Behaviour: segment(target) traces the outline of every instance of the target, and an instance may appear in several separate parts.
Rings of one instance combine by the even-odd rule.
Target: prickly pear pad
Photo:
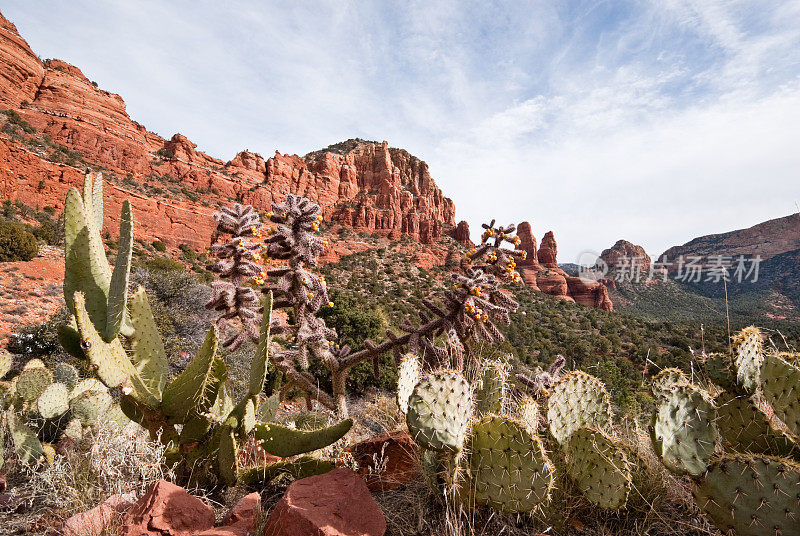
[[[676,473],[697,476],[705,472],[714,449],[716,435],[713,422],[714,410],[711,404],[697,387],[690,385],[685,386],[677,386],[661,398],[655,412],[653,427],[653,441],[654,449],[668,469]]]
[[[715,400],[717,410],[716,427],[725,445],[726,450],[783,456],[789,454],[793,448],[793,443],[786,435],[772,427],[766,415],[760,411],[751,398],[738,396],[724,391]]]
[[[52,382],[53,377],[51,372],[47,369],[43,367],[34,367],[23,370],[18,377],[16,385],[17,394],[26,402],[34,402]]]
[[[653,378],[652,385],[652,391],[655,396],[658,396],[666,393],[673,387],[679,385],[685,385],[689,384],[689,381],[685,374],[681,370],[674,368],[666,368],[661,371]]]
[[[397,400],[400,410],[403,414],[407,414],[408,410],[408,400],[421,377],[422,372],[422,368],[419,357],[412,353],[406,353],[403,357],[400,363],[398,370]]]
[[[408,401],[408,411],[406,418],[410,433],[417,443],[426,448],[439,451],[457,451],[462,448],[469,424],[472,411],[472,390],[470,385],[460,372],[449,370],[442,370],[424,376],[418,383]]]
[[[697,503],[723,532],[733,529],[737,536],[785,536],[797,534],[800,526],[800,504],[798,497],[800,486],[800,465],[789,460],[768,456],[736,454],[727,454],[718,458],[711,464],[705,477],[695,488],[694,495]]]
[[[762,365],[761,374],[762,388],[764,399],[771,405],[776,416],[785,423],[791,433],[796,435],[800,434],[800,368],[785,360],[777,355],[767,355]]]
[[[581,371],[572,371],[559,379],[553,387],[549,396],[547,416],[551,433],[560,444],[564,444],[574,430],[587,426],[601,428],[605,427],[611,420],[610,398],[602,382],[596,378]]]
[[[548,501],[555,482],[554,467],[547,457],[541,440],[521,423],[505,416],[487,416],[474,424],[467,442],[471,494],[477,502],[507,512],[530,512],[539,505]]]
[[[41,416],[46,419],[53,419],[59,417],[64,414],[69,410],[69,390],[64,384],[58,383],[53,383],[47,387],[37,399],[37,408]]]
[[[566,450],[567,466],[567,474],[587,499],[601,508],[615,509],[625,506],[632,485],[631,468],[624,450],[600,429],[582,428],[572,433],[568,441]]]
[[[736,353],[734,361],[737,372],[737,381],[746,392],[751,393],[755,392],[760,382],[760,368],[764,358],[761,332],[758,328],[751,326],[744,329],[734,337],[734,342],[736,346]]]

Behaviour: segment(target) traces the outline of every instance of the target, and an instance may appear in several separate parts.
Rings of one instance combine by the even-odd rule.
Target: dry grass
[[[91,441],[87,440],[77,449],[64,456],[57,455],[54,463],[34,470],[16,465],[8,475],[11,492],[14,496],[10,504],[19,505],[21,499],[24,506],[19,512],[0,511],[0,534],[44,534],[74,514],[94,507],[113,494],[135,491],[139,496],[154,482],[162,478],[169,478],[162,468],[163,446],[158,442],[149,440],[146,432],[135,424],[122,429],[100,429],[95,432]]]

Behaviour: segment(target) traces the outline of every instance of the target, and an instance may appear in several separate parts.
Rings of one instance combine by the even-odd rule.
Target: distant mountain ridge
[[[724,233],[707,235],[696,238],[680,246],[674,246],[666,250],[659,258],[666,255],[668,260],[673,261],[681,255],[685,256],[694,255],[704,257],[719,255],[726,255],[735,256],[744,255],[749,257],[759,255],[765,260],[790,251],[800,249],[800,212],[791,215],[766,221],[747,228]]]

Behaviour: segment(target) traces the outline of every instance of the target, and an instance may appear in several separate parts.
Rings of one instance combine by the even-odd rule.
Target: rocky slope
[[[658,316],[677,319],[693,319],[699,322],[726,322],[727,317],[745,324],[754,323],[761,325],[767,320],[795,324],[800,310],[800,222],[800,213],[764,222],[746,229],[698,237],[683,245],[670,248],[658,258],[668,260],[669,273],[665,282],[662,273],[646,282],[646,271],[642,269],[642,282],[606,280],[613,300],[620,309],[650,317]],[[614,261],[622,256],[643,256],[643,250],[624,241],[620,241],[601,255],[612,269]],[[678,259],[682,256],[687,260],[698,256],[703,270],[699,281],[684,281],[680,279]],[[728,268],[729,280],[727,284],[712,276],[714,261],[721,255],[729,261]],[[746,270],[753,268],[752,259],[758,255],[762,257],[757,272],[745,273],[740,282],[736,273],[739,255],[744,256]]]
[[[214,226],[208,216],[217,202],[239,200],[266,211],[272,201],[284,198],[288,192],[306,196],[322,205],[325,219],[365,232],[382,234],[395,239],[403,235],[428,244],[454,225],[454,203],[443,195],[430,175],[426,163],[401,149],[388,148],[388,144],[354,139],[304,156],[276,154],[266,160],[256,153],[241,152],[227,162],[196,150],[196,145],[180,133],[165,141],[128,117],[122,97],[100,89],[76,67],[59,60],[40,61],[20,35],[14,25],[0,14],[0,106],[16,111],[36,132],[16,132],[6,127],[0,138],[0,198],[21,199],[28,205],[59,207],[68,188],[80,183],[83,166],[104,167],[116,186],[110,192],[107,218],[112,218],[122,198],[133,196],[140,238],[161,240],[172,248],[184,243],[198,250],[209,243]]]
[[[719,255],[728,255],[733,256],[744,255],[748,257],[760,255],[763,260],[794,250],[800,249],[800,212],[788,216],[774,219],[763,222],[746,229],[737,230],[719,234],[706,235],[694,239],[681,246],[674,246],[665,251],[660,258],[666,255],[669,260],[677,259],[681,255],[688,256],[692,255],[704,257]]]

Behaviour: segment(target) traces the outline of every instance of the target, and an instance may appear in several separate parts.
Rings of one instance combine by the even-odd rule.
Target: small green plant
[[[159,240],[155,240],[151,242],[152,247],[157,251],[162,253],[166,252],[167,248],[165,243],[163,241]]]

